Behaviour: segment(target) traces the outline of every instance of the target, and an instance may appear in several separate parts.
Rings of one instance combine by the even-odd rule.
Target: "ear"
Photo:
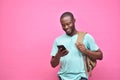
[[[73,21],[75,24],[76,19],[74,17]]]

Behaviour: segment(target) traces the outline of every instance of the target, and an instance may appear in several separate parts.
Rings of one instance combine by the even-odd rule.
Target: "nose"
[[[66,24],[64,28],[67,29],[68,29],[69,26],[67,25]]]

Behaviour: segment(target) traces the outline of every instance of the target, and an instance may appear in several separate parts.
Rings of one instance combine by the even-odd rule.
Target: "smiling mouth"
[[[72,30],[68,29],[64,31],[67,33],[70,33],[71,31]]]

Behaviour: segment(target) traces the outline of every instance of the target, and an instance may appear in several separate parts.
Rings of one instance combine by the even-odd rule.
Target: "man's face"
[[[75,20],[70,17],[72,16],[66,16],[64,17],[60,20],[61,22],[62,27],[64,31],[65,31],[67,35],[72,35],[75,29],[75,23],[74,25],[75,21]]]

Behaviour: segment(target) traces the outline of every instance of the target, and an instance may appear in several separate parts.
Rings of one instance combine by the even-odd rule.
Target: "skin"
[[[61,18],[60,23],[61,21],[62,28],[68,36],[72,36],[76,34],[77,34],[77,30],[75,28],[75,19],[72,19],[71,16],[67,15],[69,16],[63,16],[65,17]],[[85,48],[84,44],[80,43],[77,43],[75,44],[78,49],[84,54],[86,54],[86,55],[94,60],[98,60],[96,59],[102,60],[103,57],[102,52],[99,48],[97,51],[91,51]],[[54,68],[59,65],[60,59],[62,57],[68,54],[70,52],[67,50],[63,50],[62,52],[62,49],[58,49],[58,51],[56,55],[54,57],[53,55],[51,59],[50,63],[51,61],[51,66]]]

